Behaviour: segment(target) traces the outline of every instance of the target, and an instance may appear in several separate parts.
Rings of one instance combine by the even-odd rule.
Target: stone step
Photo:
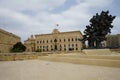
[[[64,55],[61,54],[57,54],[59,55],[51,55],[53,56],[60,57],[64,57],[77,58],[81,58],[94,59],[105,59],[116,60],[120,60],[120,55],[82,55],[76,54],[66,55],[62,54]]]
[[[120,60],[116,60],[102,59],[92,59],[82,58],[78,58],[64,57],[58,57],[52,56],[54,57],[50,56],[52,57],[48,56],[42,56],[38,58],[41,60],[53,61],[58,62],[65,62],[70,63],[79,64],[92,65],[100,66],[113,67],[119,67],[120,69]]]

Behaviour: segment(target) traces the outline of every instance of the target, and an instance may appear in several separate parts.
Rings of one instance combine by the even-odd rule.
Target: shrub
[[[12,47],[11,52],[24,52],[26,48],[21,42],[16,43],[14,46],[13,44],[13,49]]]

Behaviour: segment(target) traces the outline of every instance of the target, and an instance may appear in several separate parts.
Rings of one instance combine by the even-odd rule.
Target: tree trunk
[[[88,47],[90,48],[94,48],[94,41],[92,40],[88,40]]]

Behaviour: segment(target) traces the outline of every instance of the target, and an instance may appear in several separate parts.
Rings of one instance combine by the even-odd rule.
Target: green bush
[[[19,42],[15,44],[11,50],[11,52],[24,52],[26,48],[21,42]]]

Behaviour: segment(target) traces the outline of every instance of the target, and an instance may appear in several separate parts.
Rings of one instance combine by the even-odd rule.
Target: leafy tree
[[[15,44],[11,50],[11,52],[24,52],[26,48],[21,42],[19,42]]]
[[[87,25],[85,30],[84,33],[85,35],[83,37],[83,41],[85,44],[85,41],[88,41],[88,47],[91,48],[100,48],[101,46],[101,42],[105,40],[106,40],[106,35],[109,33],[111,33],[111,28],[113,28],[113,25],[111,25],[113,21],[115,18],[115,16],[109,15],[109,11],[102,11],[100,15],[97,13],[96,14],[96,15],[91,18],[90,21],[90,25]]]

